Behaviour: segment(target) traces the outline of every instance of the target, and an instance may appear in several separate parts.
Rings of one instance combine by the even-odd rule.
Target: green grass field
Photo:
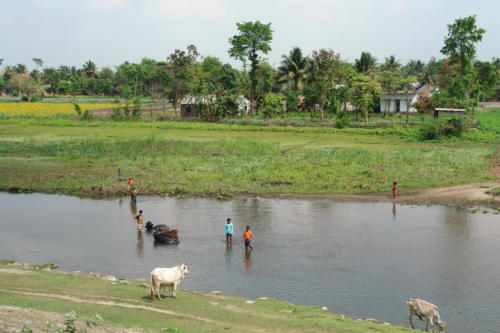
[[[291,193],[301,194],[316,193],[373,193],[390,191],[392,181],[398,181],[398,189],[405,190],[443,186],[498,179],[488,171],[494,166],[500,141],[495,131],[499,129],[498,112],[491,111],[480,116],[487,120],[477,129],[467,132],[464,138],[428,143],[417,142],[418,130],[413,128],[362,129],[356,128],[339,129],[320,127],[270,127],[188,122],[118,122],[98,120],[92,121],[61,119],[12,118],[0,120],[0,188],[76,194],[91,194],[95,188],[102,187],[107,194],[126,192],[126,184],[117,182],[117,169],[121,169],[125,177],[133,177],[142,193],[178,193],[227,197],[242,193],[268,194]]]
[[[35,269],[21,269],[8,265],[4,261],[0,266],[0,305],[34,309],[45,312],[62,314],[74,311],[78,314],[77,326],[85,329],[86,319],[95,318],[97,312],[103,320],[96,320],[98,327],[114,328],[116,332],[123,328],[138,328],[150,331],[183,332],[341,332],[410,332],[407,328],[363,321],[359,321],[333,314],[318,307],[297,305],[274,299],[256,300],[254,304],[246,304],[246,299],[216,295],[209,295],[192,292],[178,292],[177,299],[167,298],[153,303],[150,298],[150,290],[142,285],[142,281],[131,281],[127,284],[118,282],[113,283],[84,274],[61,274]],[[34,321],[33,327],[37,332],[42,330]],[[21,331],[22,321],[17,324]],[[51,323],[54,328],[57,323]],[[42,317],[43,323],[47,320]]]

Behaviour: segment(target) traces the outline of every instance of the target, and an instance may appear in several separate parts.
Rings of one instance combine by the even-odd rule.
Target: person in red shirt
[[[392,190],[393,192],[393,197],[395,200],[397,193],[397,182],[395,182],[394,181]]]
[[[244,241],[245,245],[245,249],[247,252],[249,247],[252,251],[254,248],[251,244],[251,240],[253,235],[252,231],[251,231],[249,226],[246,226],[246,229],[243,236],[242,241],[242,242]]]

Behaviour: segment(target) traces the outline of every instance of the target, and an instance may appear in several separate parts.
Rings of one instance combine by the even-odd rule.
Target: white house
[[[202,105],[206,105],[212,103],[216,98],[216,94],[210,94],[208,95],[185,95],[180,102],[181,106],[181,112],[183,117],[198,117],[201,115]],[[243,95],[237,95],[235,99],[237,110],[236,109],[238,115],[247,114],[250,110],[250,101]]]
[[[380,100],[380,112],[399,112],[406,113],[408,109],[407,105],[407,101],[410,100],[410,104],[409,113],[417,112],[416,108],[411,106],[419,100],[425,98],[431,98],[436,87],[427,84],[417,89],[412,89],[407,92],[403,91],[397,91],[393,93],[383,93]]]

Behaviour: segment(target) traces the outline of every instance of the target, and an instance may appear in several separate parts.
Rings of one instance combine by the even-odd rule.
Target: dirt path
[[[500,205],[500,197],[484,193],[494,187],[500,187],[500,182],[483,182],[445,187],[399,192],[396,202],[408,204],[440,204],[444,205],[448,204],[459,205],[486,205],[491,204]],[[392,201],[392,193],[358,195],[354,194],[303,194],[305,195],[296,194],[260,195],[263,197],[278,198],[301,199],[327,199],[341,201],[368,202],[388,202]]]

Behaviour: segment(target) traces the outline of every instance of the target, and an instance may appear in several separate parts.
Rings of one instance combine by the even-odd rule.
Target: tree
[[[2,64],[4,59],[2,58],[0,58],[0,67]]]
[[[169,63],[168,66],[168,74],[169,72],[167,88],[169,98],[173,101],[174,107],[175,109],[178,103],[186,93],[192,90],[192,86],[194,73],[194,65],[199,55],[195,46],[190,44],[187,48],[187,52],[176,49],[168,58]]]
[[[360,110],[364,112],[365,117],[365,121],[368,122],[368,111],[370,106],[374,107],[373,106],[373,101],[380,91],[380,84],[375,80],[366,75],[361,74],[357,74],[353,80],[352,86],[354,90],[354,99],[357,106]],[[356,114],[356,120],[357,118],[357,113]]]
[[[382,72],[380,79],[380,83],[384,93],[389,95],[394,94],[396,90],[401,84],[401,72],[397,70],[386,70]],[[387,116],[390,106],[386,99],[384,112],[384,116]]]
[[[19,73],[12,76],[8,82],[6,87],[8,91],[13,92],[18,91],[21,96],[24,92],[28,97],[31,95],[41,91],[41,89],[39,85],[32,77],[27,74],[21,74]]]
[[[301,49],[299,47],[295,47],[290,51],[289,55],[283,55],[282,58],[281,65],[278,69],[280,76],[278,80],[283,82],[284,81],[288,81],[288,88],[291,88],[291,81],[295,82],[294,83],[293,87],[295,91],[302,89],[303,80],[306,73],[306,68],[308,61],[308,57],[303,57]]]
[[[261,52],[266,55],[271,49],[270,44],[272,37],[271,23],[263,24],[258,21],[254,22],[236,23],[239,33],[229,39],[231,46],[229,50],[229,55],[244,62],[248,59],[250,63],[250,87],[251,110],[253,114],[254,108],[253,101],[255,100],[256,72],[259,64],[258,53]]]
[[[39,71],[39,67],[43,67],[43,62],[41,58],[32,58],[33,61],[37,67],[37,71]]]
[[[313,51],[312,56],[310,70],[310,79],[316,82],[320,92],[320,102],[321,120],[324,120],[324,108],[327,98],[327,94],[333,87],[335,83],[335,79],[340,76],[342,66],[342,62],[340,60],[340,55],[335,53],[332,49],[322,49],[318,51]]]
[[[425,66],[423,70],[423,75],[420,82],[424,83],[425,84],[435,84],[438,80],[443,64],[443,60],[437,61],[435,57],[431,57],[428,62]]]
[[[384,70],[387,70],[394,71],[399,69],[401,65],[399,61],[396,59],[395,55],[392,55],[387,58],[385,58],[385,62],[382,66],[383,71]]]
[[[16,64],[18,65],[14,66],[14,72],[18,74],[26,74],[27,72],[27,67],[23,64]]]
[[[466,77],[472,72],[471,65],[476,53],[476,45],[481,39],[486,30],[476,27],[476,16],[474,15],[464,18],[456,19],[454,23],[448,25],[448,34],[444,41],[444,45],[440,52],[443,54],[449,56],[452,64],[459,64],[458,73],[457,92],[457,97],[462,101],[467,97],[470,87],[464,85],[464,81],[469,79]]]
[[[96,64],[89,60],[82,66],[82,69],[86,76],[90,78],[92,77],[96,78],[98,76]]]
[[[358,73],[362,73],[365,74],[372,70],[376,65],[376,58],[372,56],[369,52],[362,52],[360,58],[355,60],[355,62],[354,66]]]
[[[495,67],[493,63],[480,61],[476,61],[474,64],[474,70],[477,74],[477,78],[476,82],[479,89],[479,93],[483,96],[483,102],[485,99],[487,94],[491,94],[498,85],[500,76],[498,71]]]

